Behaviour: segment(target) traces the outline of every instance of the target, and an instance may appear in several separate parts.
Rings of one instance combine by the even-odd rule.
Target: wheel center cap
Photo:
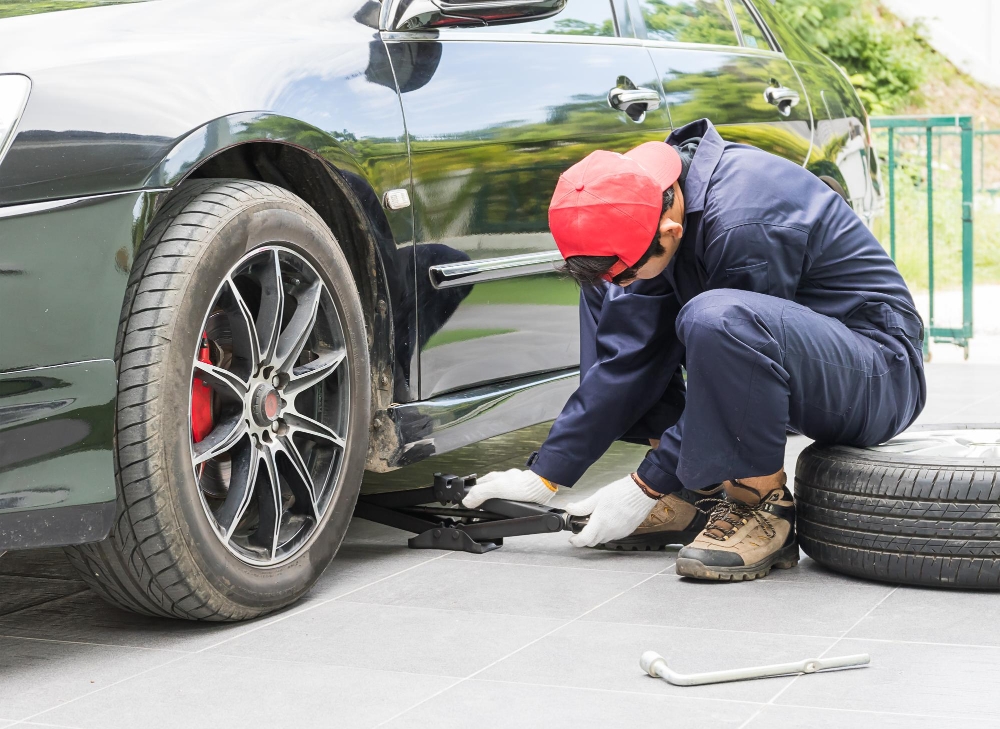
[[[252,400],[251,409],[254,420],[260,426],[267,426],[274,422],[278,417],[280,410],[280,398],[276,390],[272,387],[263,383],[255,390]]]

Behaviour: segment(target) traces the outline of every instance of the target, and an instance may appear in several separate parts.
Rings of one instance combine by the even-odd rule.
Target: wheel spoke
[[[201,441],[193,444],[194,462],[196,466],[227,451],[234,446],[247,431],[247,424],[241,415],[232,415],[216,423],[211,432]]]
[[[318,279],[297,296],[297,308],[278,340],[274,360],[279,372],[290,372],[308,340],[315,323],[322,290],[322,284]]]
[[[270,251],[267,262],[258,278],[261,285],[261,302],[256,323],[256,328],[262,361],[269,361],[273,356],[277,345],[284,306],[284,295],[278,250]]]
[[[346,446],[344,439],[327,426],[313,419],[300,414],[287,411],[283,417],[285,422],[294,433],[298,433],[314,441],[321,441],[332,444],[342,449]]]
[[[300,367],[294,368],[291,373],[291,378],[285,389],[286,396],[292,398],[304,391],[314,386],[332,374],[346,357],[346,350],[338,349],[322,354],[319,358]]]
[[[330,291],[314,265],[290,247],[275,242],[246,252],[231,264],[205,314],[201,344],[208,338],[208,357],[201,346],[194,354],[190,410],[192,465],[199,486],[202,505],[215,530],[220,546],[247,565],[261,568],[279,564],[308,549],[329,505],[350,435],[348,404],[350,391],[346,380],[349,366],[344,325],[335,291]]]
[[[234,373],[211,364],[195,360],[195,376],[218,395],[227,400],[243,402],[249,391],[249,384]]]
[[[315,485],[309,470],[298,448],[290,437],[284,437],[279,440],[281,449],[289,465],[288,469],[285,474],[297,498],[301,498],[309,504],[314,518],[319,519],[319,513]]]
[[[216,513],[216,518],[227,542],[231,539],[233,532],[244,516],[253,496],[258,474],[260,457],[259,451],[248,438],[241,441],[244,445],[233,453],[231,476],[227,494],[224,502]]]
[[[259,523],[255,541],[258,545],[267,549],[270,559],[276,559],[282,514],[282,504],[280,483],[274,451],[269,447],[261,447],[261,457],[268,476],[269,486],[258,489]]]
[[[253,315],[231,277],[227,281],[234,305],[227,310],[230,319],[235,353],[248,362],[251,367],[251,374],[256,371],[261,362],[261,350]]]

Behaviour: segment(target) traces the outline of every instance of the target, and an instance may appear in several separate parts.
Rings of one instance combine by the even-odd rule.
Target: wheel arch
[[[213,177],[249,179],[277,185],[298,195],[320,215],[337,238],[347,259],[362,302],[370,355],[371,373],[373,445],[380,442],[375,433],[388,420],[380,416],[396,398],[394,388],[405,387],[407,383],[395,383],[393,305],[412,292],[401,290],[391,272],[397,270],[396,262],[385,258],[399,256],[389,223],[377,194],[358,163],[334,137],[303,122],[273,114],[255,112],[216,119],[187,135],[165,156],[149,176],[144,186],[171,190],[157,200],[150,219],[185,179]]]

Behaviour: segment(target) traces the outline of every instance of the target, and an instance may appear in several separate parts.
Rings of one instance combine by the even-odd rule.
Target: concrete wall
[[[926,27],[931,44],[958,66],[978,80],[991,85],[1000,86],[1000,0],[883,0],[884,4],[902,19],[909,21],[921,19]]]

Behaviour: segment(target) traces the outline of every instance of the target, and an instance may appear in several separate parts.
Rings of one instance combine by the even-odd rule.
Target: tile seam
[[[477,678],[471,678],[465,680],[487,683],[492,683],[516,686],[534,686],[543,688],[577,690],[601,693],[609,693],[633,696],[646,696],[659,699],[681,699],[687,701],[698,701],[742,704],[762,707],[766,704],[762,701],[758,701],[702,696],[685,696],[679,693],[671,693],[667,694],[661,693],[602,688],[590,686],[568,685],[518,681],[499,679]]]
[[[503,561],[484,561],[480,563],[475,560],[464,558],[446,558],[445,561],[452,563],[466,563],[495,566],[538,567],[601,573],[620,574],[638,574],[655,576],[660,574],[661,570],[654,572],[639,570],[624,570],[604,568],[588,567],[577,567],[562,565],[537,564]]]
[[[116,686],[144,675],[153,671],[161,669],[195,655],[199,654],[242,636],[310,610],[314,609],[338,598],[334,597],[325,600],[317,601],[298,610],[292,611],[240,633],[240,634],[190,653],[181,654],[174,659],[123,678],[94,690],[73,698],[20,719],[18,723],[26,723],[37,717]],[[413,570],[441,558],[445,555],[439,555],[391,574],[384,577],[348,591],[345,595],[395,577],[400,574]]]
[[[471,680],[481,673],[513,656],[527,648],[556,633],[562,629],[584,617],[591,612],[618,598],[655,577],[663,574],[668,570],[672,569],[676,566],[672,564],[659,572],[646,577],[618,594],[606,599],[579,615],[554,628],[541,636],[530,641],[513,651],[477,670],[465,677],[449,685],[383,721],[375,725],[375,729],[383,726],[408,713],[414,709],[443,694],[467,680]]]
[[[0,619],[5,619],[11,616],[20,614],[21,613],[75,597],[91,591],[89,587],[84,586],[81,590],[54,598],[32,605],[28,605],[6,613],[0,613]]]
[[[826,649],[817,657],[822,658],[824,657],[839,644],[848,633],[859,625],[873,612],[900,588],[897,586],[891,589],[851,626],[846,630]],[[738,729],[746,729],[768,706],[775,705],[775,701],[793,685],[803,674],[798,674],[787,684],[775,693],[769,701],[760,709],[746,720]]]
[[[593,619],[588,619],[580,621],[587,624],[620,625],[632,627],[651,628],[670,630],[700,631],[783,637],[804,638],[822,640],[841,640],[836,635],[819,635],[800,633],[784,633],[703,627],[686,625],[675,625],[652,623],[642,623]],[[903,645],[973,649],[1000,650],[1000,645],[953,643],[926,641],[916,641],[886,638],[845,636],[843,640],[885,643]]]
[[[797,704],[773,704],[780,708],[795,708],[824,711],[829,711],[847,713],[859,713],[892,716],[919,718],[944,719],[950,719],[958,716],[964,719],[996,720],[996,716],[988,716],[977,714],[964,714],[960,713],[938,714],[883,711],[875,709],[859,709],[828,707]]]
[[[114,648],[124,650],[137,650],[150,652],[171,653],[184,655],[192,653],[194,651],[185,651],[177,649],[155,648],[130,645],[125,645],[87,641],[44,638],[29,636],[22,636],[0,633],[0,639],[20,640],[72,645],[82,645],[109,648]]]

